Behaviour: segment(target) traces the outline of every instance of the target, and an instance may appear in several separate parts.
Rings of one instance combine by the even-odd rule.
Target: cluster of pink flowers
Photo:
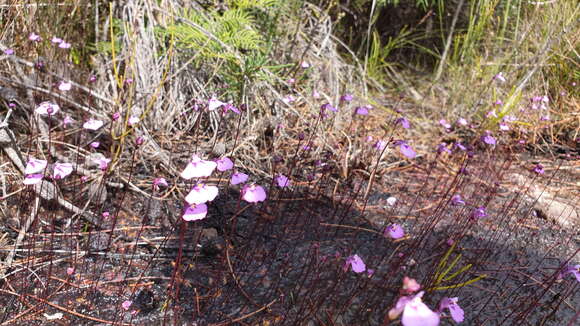
[[[188,205],[182,217],[187,221],[201,220],[207,216],[207,203],[212,201],[217,197],[219,190],[217,186],[209,185],[198,179],[211,176],[216,169],[221,172],[228,171],[234,167],[233,161],[227,157],[223,157],[214,161],[201,159],[198,155],[193,155],[185,168],[181,173],[181,177],[186,180],[197,179],[198,181],[185,198]],[[245,201],[251,203],[257,203],[266,200],[267,196],[265,189],[261,186],[253,183],[244,185],[241,190],[241,198]],[[231,175],[230,182],[231,185],[238,185],[246,182],[249,178],[247,174],[240,172],[235,172]],[[283,188],[291,185],[291,180],[280,173],[275,179],[279,187]]]

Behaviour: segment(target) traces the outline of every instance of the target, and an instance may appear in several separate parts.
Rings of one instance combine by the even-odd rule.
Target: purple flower
[[[223,157],[223,158],[217,160],[216,162],[218,171],[223,172],[229,170],[233,168],[234,164],[231,159],[227,157]]]
[[[338,112],[338,109],[335,107],[334,107],[328,103],[324,103],[326,104],[321,105],[320,110],[321,108],[321,113],[323,113],[327,110],[333,111],[334,112]]]
[[[275,180],[277,184],[280,188],[284,188],[290,186],[291,184],[291,182],[285,175],[281,174],[275,178]]]
[[[509,131],[510,128],[509,127],[506,123],[502,122],[500,122],[499,125],[499,129],[502,131]]]
[[[484,206],[480,206],[473,211],[472,216],[473,218],[478,219],[484,218],[488,216],[488,215]]]
[[[58,47],[64,49],[69,49],[71,46],[71,44],[64,41],[60,42],[62,43],[59,43]]]
[[[461,195],[457,194],[451,198],[452,205],[458,206],[462,206],[466,204],[464,200],[463,201]]]
[[[401,153],[405,156],[410,159],[412,159],[416,157],[416,153],[412,147],[410,146],[405,142],[400,142],[399,145],[399,149]]]
[[[402,312],[403,314],[401,320],[402,326],[435,326],[439,325],[440,319],[439,314],[431,310],[422,302],[423,290],[414,296],[404,296],[399,299],[394,308],[389,311],[388,315],[391,320],[396,319]]]
[[[208,109],[209,111],[213,111],[218,108],[226,104],[226,103],[223,102],[216,99],[216,98],[213,97],[209,99],[208,104]]]
[[[185,221],[193,221],[200,220],[206,217],[207,213],[207,205],[204,203],[199,205],[189,206],[187,207],[182,217]]]
[[[396,124],[400,124],[404,129],[408,129],[410,128],[410,124],[409,120],[403,117],[396,119],[395,122]]]
[[[460,323],[464,321],[464,312],[462,308],[458,305],[458,299],[457,297],[451,298],[446,297],[441,300],[439,308],[439,311],[442,311],[444,309],[448,309],[450,313],[452,318],[456,323]]]
[[[447,147],[447,143],[443,142],[439,144],[437,148],[437,152],[440,153],[446,152],[450,154],[451,154],[451,150]]]
[[[73,170],[73,165],[70,163],[55,163],[53,167],[53,178],[56,179],[62,179],[71,174]]]
[[[367,115],[369,114],[369,110],[366,106],[362,106],[360,107],[356,107],[355,110],[355,114],[358,115]]]
[[[202,183],[195,185],[189,193],[185,198],[186,202],[191,205],[196,205],[203,204],[216,198],[218,194],[218,188],[215,186],[209,186]]]
[[[490,135],[492,134],[488,131],[487,130],[484,136],[482,136],[481,140],[485,143],[489,145],[496,145],[496,139]]]
[[[237,172],[233,174],[232,175],[230,182],[233,185],[235,185],[246,182],[248,179],[248,175],[244,173],[238,172]]]
[[[31,158],[27,163],[27,164],[25,168],[24,174],[33,174],[38,173],[42,171],[46,168],[47,164],[47,160],[41,160],[33,158]]]
[[[402,227],[398,224],[392,224],[387,227],[386,227],[384,231],[384,235],[387,236],[387,235],[393,239],[399,239],[403,237],[404,237],[405,233]]]
[[[576,264],[578,265],[569,265],[563,268],[559,274],[558,277],[558,279],[562,279],[564,277],[568,274],[573,274],[578,282],[580,282],[580,264]]]
[[[356,254],[355,255],[349,256],[346,260],[345,266],[344,267],[345,271],[348,270],[349,265],[355,273],[361,273],[365,271],[366,270],[366,266],[362,259]]]
[[[7,55],[13,55],[15,53],[13,49],[9,48],[8,47],[5,51],[4,49],[4,54]]]
[[[242,199],[250,203],[255,203],[263,201],[267,198],[266,192],[265,192],[264,188],[258,185],[253,184],[251,185],[247,185],[243,187],[242,192]]]
[[[29,40],[38,42],[39,41],[41,40],[41,37],[33,32],[29,36]]]
[[[91,118],[92,119],[87,120],[83,125],[83,128],[89,130],[93,130],[93,131],[97,130],[103,126],[104,124],[104,122],[100,120],[96,120]]]
[[[168,183],[165,178],[161,177],[157,177],[159,178],[155,178],[153,182],[153,188],[154,186],[155,190],[159,190],[159,186],[168,187]]]
[[[455,148],[457,148],[462,151],[466,151],[467,149],[463,144],[462,146],[461,142],[455,142],[454,145]]]
[[[31,185],[38,184],[43,178],[43,174],[27,174],[23,182],[26,185]]]
[[[211,175],[217,166],[217,162],[203,160],[196,155],[192,155],[192,157],[185,169],[181,172],[181,177],[187,180],[194,178],[207,177]]]
[[[49,102],[42,102],[35,108],[35,112],[40,115],[48,115],[48,116],[56,114],[60,109],[60,107],[56,104]]]
[[[538,164],[534,167],[533,172],[535,172],[537,174],[544,174],[545,172],[544,168],[542,164]]]
[[[353,100],[353,95],[347,93],[345,94],[340,97],[340,101],[349,102]]]
[[[226,103],[222,108],[223,108],[223,113],[224,115],[227,114],[228,111],[231,111],[237,114],[241,114],[241,112],[237,107],[230,103]]]

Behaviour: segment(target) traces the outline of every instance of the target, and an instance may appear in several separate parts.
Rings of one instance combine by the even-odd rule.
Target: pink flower
[[[356,254],[355,255],[349,256],[346,260],[346,262],[344,267],[345,271],[348,270],[349,264],[355,274],[356,273],[361,273],[365,271],[366,270],[366,266],[362,259]]]
[[[136,124],[140,121],[139,117],[135,116],[133,116],[128,119],[128,125],[131,126]]]
[[[443,126],[444,128],[449,129],[451,128],[451,124],[448,123],[445,119],[441,119],[440,121],[439,119],[439,124]]]
[[[391,196],[386,199],[387,204],[392,207],[393,206],[396,204],[397,200],[397,198]]]
[[[64,41],[62,39],[57,37],[53,37],[51,40],[52,43],[58,44]]]
[[[388,143],[382,140],[378,140],[373,146],[376,150],[381,151],[385,149]]]
[[[295,83],[296,81],[296,79],[295,78],[291,78],[287,80],[287,83],[290,84],[290,85]]]
[[[466,126],[468,124],[467,120],[463,118],[459,118],[457,121],[457,125],[458,124],[462,126]]]
[[[49,102],[42,102],[36,107],[35,111],[37,114],[44,115],[53,115],[57,113],[60,109],[60,107],[56,104]]]
[[[399,239],[403,237],[404,237],[405,233],[402,227],[398,224],[391,224],[391,225],[385,228],[384,234],[387,235],[393,239]]]
[[[441,300],[439,308],[439,311],[442,311],[444,309],[448,309],[450,313],[452,318],[455,322],[460,323],[464,320],[464,312],[462,308],[457,304],[458,299],[457,297],[451,298],[446,297]]]
[[[193,221],[200,220],[205,218],[207,214],[207,205],[204,203],[196,205],[187,207],[182,217],[185,221]]]
[[[75,270],[74,267],[68,267],[66,270],[67,275],[71,275],[74,274]]]
[[[26,185],[32,185],[37,184],[42,181],[43,175],[44,174],[29,174],[28,176],[27,174],[23,182]]]
[[[112,120],[115,121],[119,119],[120,118],[120,114],[119,112],[115,112],[112,116]]]
[[[31,158],[27,163],[26,167],[25,168],[24,174],[33,174],[41,172],[45,169],[47,165],[47,161],[45,160],[41,160],[33,158]]]
[[[39,41],[41,40],[41,37],[33,32],[29,36],[29,40],[38,42]]]
[[[505,77],[504,77],[502,72],[500,72],[494,76],[493,79],[493,80],[498,81],[504,83],[502,82],[506,82],[506,81]]]
[[[285,175],[281,174],[275,178],[276,184],[281,188],[289,187],[291,184],[291,182]]]
[[[181,177],[187,180],[194,178],[207,177],[211,175],[217,166],[217,162],[203,160],[194,154],[184,170],[181,172]]]
[[[161,177],[158,178],[155,178],[153,182],[154,188],[155,186],[157,190],[160,187],[158,186],[168,187],[168,184],[165,178]]]
[[[63,82],[59,83],[58,89],[61,91],[70,91],[72,88],[72,84],[69,82],[61,81]]]
[[[484,206],[481,206],[477,208],[472,212],[472,217],[476,219],[484,218],[488,216],[486,209]]]
[[[73,165],[70,163],[55,163],[53,167],[53,178],[56,179],[62,179],[69,175],[73,172]]]
[[[402,286],[403,292],[410,294],[413,293],[417,291],[421,288],[420,284],[414,279],[405,276],[403,280],[403,288]]]
[[[223,172],[232,169],[234,165],[232,161],[228,157],[224,157],[216,161],[218,171]]]
[[[110,212],[106,211],[103,211],[105,212],[101,212],[103,213],[101,214],[104,219],[108,219],[110,216]]]
[[[402,326],[435,326],[439,325],[440,319],[439,315],[428,308],[422,301],[423,291],[414,296],[404,296],[399,299],[395,307],[390,310],[388,315],[391,320],[396,319],[402,312],[403,314],[401,320]]]
[[[97,148],[100,146],[100,142],[96,141],[92,142],[88,145],[91,147],[96,149]]]
[[[108,167],[108,165],[111,161],[112,160],[104,157],[99,157],[94,160],[94,161],[99,167],[102,171],[106,170]]]
[[[320,94],[317,90],[313,90],[312,93],[312,97],[316,99],[320,98]]]
[[[402,117],[395,120],[395,122],[396,124],[400,124],[404,129],[408,129],[410,128],[410,124],[409,120],[404,117]]]
[[[199,183],[195,186],[194,186],[187,196],[185,198],[186,202],[191,205],[195,205],[202,204],[215,199],[218,194],[218,188],[215,186],[209,186],[203,183]]]
[[[502,122],[500,122],[499,125],[499,129],[502,131],[509,131],[510,128],[509,127],[506,123]]]
[[[8,48],[4,50],[4,54],[7,55],[12,55],[16,52],[12,49],[10,48]]]
[[[122,308],[125,310],[129,310],[129,309],[131,306],[133,302],[129,300],[127,300],[122,303]]]
[[[96,120],[91,118],[84,123],[83,126],[84,129],[96,131],[104,125],[104,122],[100,120]]]
[[[69,49],[71,46],[71,44],[64,41],[63,41],[57,46],[60,48],[65,49]]]
[[[250,203],[255,203],[263,201],[267,198],[266,192],[265,192],[264,188],[258,185],[253,184],[251,185],[247,185],[243,187],[242,192],[242,199]]]
[[[248,179],[248,175],[244,173],[238,172],[237,172],[232,175],[230,182],[233,185],[235,185],[246,182]]]
[[[301,63],[301,67],[305,69],[310,67],[310,64],[308,62],[304,61],[302,62]]]
[[[451,200],[452,204],[456,206],[464,206],[466,204],[464,200],[463,201],[461,195],[457,194],[451,198]]]
[[[71,117],[67,115],[63,120],[63,127],[67,127],[67,126],[75,121]]]
[[[295,97],[291,95],[287,95],[286,97],[282,98],[282,100],[285,104],[289,104],[296,101]]]
[[[209,111],[213,111],[218,108],[227,103],[225,103],[216,99],[216,98],[213,97],[209,99],[208,104],[208,109]]]
[[[563,268],[558,275],[557,279],[563,279],[566,275],[571,274],[573,274],[578,282],[580,282],[580,264],[576,264],[578,265],[568,265]]]
[[[544,174],[545,172],[544,168],[542,164],[538,164],[534,167],[533,172],[535,172],[537,174]]]

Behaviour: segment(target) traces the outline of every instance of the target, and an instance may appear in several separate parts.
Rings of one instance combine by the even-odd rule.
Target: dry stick
[[[20,246],[24,238],[26,233],[32,224],[34,220],[37,215],[40,202],[40,197],[36,197],[34,205],[31,213],[28,217],[26,221],[22,226],[17,237],[15,241],[13,250],[10,251],[3,265],[7,268],[11,267],[16,253],[16,249]],[[5,279],[5,268],[0,267],[0,279]]]
[[[455,11],[450,29],[449,34],[446,41],[445,48],[435,75],[433,82],[436,82],[440,77],[442,73],[449,51],[455,28],[458,18],[460,12],[464,3],[464,0],[460,0]]]
[[[0,292],[13,295],[21,298],[24,297],[28,297],[45,304],[50,306],[56,309],[75,316],[86,319],[96,322],[103,323],[108,325],[131,326],[133,324],[111,322],[111,321],[101,319],[80,313],[66,308],[33,295],[29,294],[24,294],[22,295],[8,290],[0,289]]]

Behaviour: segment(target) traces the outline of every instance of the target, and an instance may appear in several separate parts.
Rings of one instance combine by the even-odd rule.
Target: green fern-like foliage
[[[269,36],[271,32],[267,26],[273,26],[277,24],[268,24],[268,10],[275,8],[280,5],[280,0],[228,0],[224,8],[204,11],[189,9],[182,10],[181,16],[185,19],[174,22],[161,32],[163,36],[170,37],[175,41],[178,48],[189,50],[195,56],[197,64],[205,64],[217,68],[216,75],[231,86],[238,86],[238,90],[244,89],[244,83],[255,78],[262,78],[259,67],[268,64],[270,51]]]

